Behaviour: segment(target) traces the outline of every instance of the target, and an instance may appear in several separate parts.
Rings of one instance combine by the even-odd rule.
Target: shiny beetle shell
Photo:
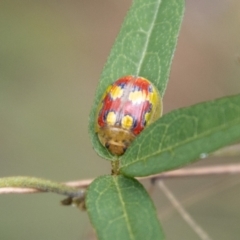
[[[162,112],[162,101],[159,93],[155,86],[148,80],[142,77],[130,76],[124,76],[109,86],[103,96],[98,108],[98,112],[96,118],[96,131],[101,144],[107,148],[113,155],[117,155],[119,156],[123,154],[138,134],[147,126],[159,118]]]

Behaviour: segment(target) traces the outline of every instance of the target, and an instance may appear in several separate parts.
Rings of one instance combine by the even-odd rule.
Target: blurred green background
[[[100,159],[93,150],[87,133],[88,117],[100,74],[125,14],[131,3],[131,0],[118,0],[93,1],[89,0],[69,1],[23,1],[4,0],[0,1],[0,176],[28,175],[60,181],[66,181],[92,178],[110,172],[109,162]],[[198,102],[240,92],[240,17],[239,12],[240,4],[239,0],[201,0],[187,0],[186,12],[172,69],[168,88],[164,98],[164,113],[180,107],[191,105]],[[0,239],[48,240],[53,239],[95,239],[87,214],[74,208],[60,206],[59,201],[63,198],[53,194],[31,194],[27,195],[0,195]],[[175,179],[165,181],[194,218],[213,239],[224,240],[239,239],[240,205],[239,176],[223,176],[218,177]],[[162,193],[156,187],[152,195],[157,207],[168,240],[186,239],[193,240],[198,238],[173,209]],[[223,159],[206,159],[191,166],[236,162],[239,158]]]

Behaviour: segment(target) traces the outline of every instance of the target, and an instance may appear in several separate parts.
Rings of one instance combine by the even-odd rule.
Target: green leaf
[[[191,107],[180,109],[167,114],[145,129],[121,158],[121,173],[132,177],[149,175],[180,167],[198,159],[201,154],[209,153],[240,139],[240,94],[233,96],[223,98],[208,102],[198,104]]]
[[[157,239],[159,240],[164,239],[163,234],[158,221],[156,211],[152,201],[143,187],[137,180],[121,176],[101,176],[95,180],[89,187],[87,191],[86,202],[87,210],[91,221],[96,231],[99,240],[150,240]]]
[[[144,77],[150,80],[159,90],[159,91],[163,97],[169,76],[170,68],[174,52],[183,15],[184,7],[184,0],[135,0],[125,19],[119,34],[111,51],[110,55],[102,73],[100,80],[100,83],[97,89],[93,107],[91,111],[90,118],[89,129],[91,140],[95,149],[100,156],[109,160],[113,160],[114,157],[99,143],[94,128],[96,116],[96,110],[100,100],[107,87],[119,78],[126,75],[135,75]]]

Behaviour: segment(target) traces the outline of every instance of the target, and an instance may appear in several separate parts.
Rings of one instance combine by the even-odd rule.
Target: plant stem
[[[159,188],[163,191],[166,196],[175,208],[177,211],[186,222],[198,236],[201,240],[211,240],[211,239],[208,235],[201,227],[191,216],[184,208],[177,199],[167,187],[161,180],[158,180],[157,184]]]
[[[38,191],[47,192],[51,192],[67,196],[73,198],[77,197],[80,198],[84,196],[84,191],[73,187],[67,186],[61,183],[55,182],[52,181],[39,178],[31,177],[19,176],[15,176],[17,177],[12,177],[0,178],[0,188],[26,188],[37,189]]]

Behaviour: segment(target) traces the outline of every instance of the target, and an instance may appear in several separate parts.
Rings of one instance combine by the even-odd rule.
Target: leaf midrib
[[[170,150],[175,148],[180,147],[191,142],[195,140],[197,140],[222,130],[223,130],[234,127],[237,124],[235,123],[240,123],[240,120],[238,119],[229,123],[231,123],[232,124],[227,124],[225,123],[215,128],[211,128],[211,130],[206,131],[196,136],[198,137],[191,137],[184,141],[178,143],[170,147],[156,151],[152,154],[146,155],[142,158],[140,158],[135,161],[129,162],[131,163],[126,164],[123,166],[124,168],[141,161],[146,161],[144,160],[160,153],[164,153]]]
[[[147,39],[143,47],[142,53],[140,58],[138,66],[136,71],[136,75],[139,76],[141,70],[145,55],[146,55],[147,49],[149,45],[150,37],[152,33],[154,25],[155,25],[155,21],[158,15],[158,14],[162,0],[160,0],[156,2],[157,7],[153,18],[153,21],[152,21],[148,31],[146,33]]]
[[[123,217],[125,218],[127,227],[129,234],[130,239],[135,240],[134,233],[133,235],[132,228],[129,226],[131,225],[130,222],[129,217],[126,210],[125,205],[122,194],[121,189],[121,188],[118,183],[118,178],[113,178],[118,194],[120,202],[122,207],[121,207],[123,210]]]

